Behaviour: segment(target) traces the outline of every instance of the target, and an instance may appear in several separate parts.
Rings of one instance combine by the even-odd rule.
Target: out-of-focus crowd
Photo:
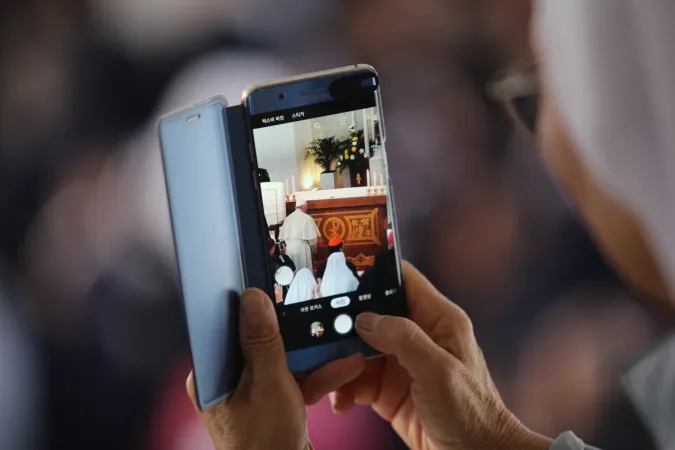
[[[541,167],[534,142],[517,135],[500,107],[485,95],[485,85],[499,69],[527,54],[531,6],[529,0],[417,0],[284,0],[22,0],[0,4],[0,431],[0,449],[131,449],[196,450],[212,448],[183,389],[189,365],[155,122],[159,114],[215,94],[224,94],[232,104],[239,102],[242,89],[253,82],[360,62],[372,64],[381,76],[390,171],[395,186],[400,238],[404,255],[470,315],[493,376],[508,406],[530,427],[549,436],[569,429],[604,448],[649,449],[649,438],[619,389],[620,371],[651,343],[666,319],[632,298],[609,269],[557,187]],[[386,424],[365,408],[337,418],[325,401],[309,410],[310,435],[316,448],[390,449],[401,445]],[[614,336],[631,336],[618,343]]]

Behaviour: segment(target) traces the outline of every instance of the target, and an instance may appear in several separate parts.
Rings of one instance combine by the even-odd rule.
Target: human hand
[[[357,316],[356,330],[364,341],[386,355],[366,362],[367,369],[356,379],[331,394],[332,408],[337,413],[346,413],[356,404],[369,405],[383,418],[391,423],[394,429],[411,449],[493,450],[546,450],[552,441],[528,430],[506,409],[491,379],[481,351],[474,337],[471,322],[463,310],[439,293],[412,265],[404,263],[404,272],[410,319],[366,313]]]
[[[204,411],[200,411],[197,404],[192,372],[187,378],[187,391],[200,417],[208,430],[217,450],[263,449],[296,450],[308,448],[305,404],[316,404],[323,396],[357,377],[364,367],[363,355],[356,355],[329,364],[300,380],[296,380],[288,369],[277,319],[272,302],[262,291],[252,289],[245,292],[241,299],[240,318],[240,335],[245,364],[240,382],[232,397]]]
[[[315,298],[321,298],[322,294],[321,293],[321,279],[317,279],[317,282],[315,290]]]
[[[283,288],[280,284],[276,284],[274,285],[275,303],[279,303],[283,302]]]

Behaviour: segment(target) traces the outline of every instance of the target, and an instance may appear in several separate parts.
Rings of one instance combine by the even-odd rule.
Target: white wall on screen
[[[316,166],[311,158],[306,158],[306,148],[312,140],[312,122],[308,120],[294,123],[295,127],[295,145],[297,165],[301,175],[298,189],[303,190],[310,189],[318,183],[318,177],[315,173]],[[308,183],[307,177],[311,177],[311,181]],[[320,173],[321,169],[317,172]]]
[[[298,179],[299,172],[298,170],[294,129],[294,123],[280,125],[257,129],[254,132],[256,154],[258,162],[258,166],[267,170],[270,176],[271,181],[284,182],[294,176]]]
[[[369,129],[364,133],[372,141],[374,131],[373,118],[377,119],[375,108],[370,108],[365,111],[348,112],[280,125],[256,129],[254,133],[258,163],[259,167],[267,169],[270,176],[271,181],[284,182],[295,177],[297,190],[307,190],[320,185],[320,174],[323,170],[315,165],[311,159],[305,159],[307,147],[312,140],[317,138],[333,136],[339,139],[347,138],[350,133],[350,127],[354,124],[356,130],[363,129],[365,121]],[[373,158],[370,163],[372,169],[378,173],[382,173],[384,166],[380,149],[375,146]],[[311,185],[307,184],[311,177]]]

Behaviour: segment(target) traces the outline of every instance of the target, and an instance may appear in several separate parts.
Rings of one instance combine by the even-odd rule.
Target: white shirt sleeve
[[[555,440],[553,442],[549,448],[549,450],[599,450],[597,448],[585,445],[575,434],[569,431],[562,434]]]
[[[675,333],[662,341],[653,349],[642,357],[624,374],[622,379],[626,393],[651,433],[658,448],[667,449],[675,449],[675,429],[673,425],[675,418]]]

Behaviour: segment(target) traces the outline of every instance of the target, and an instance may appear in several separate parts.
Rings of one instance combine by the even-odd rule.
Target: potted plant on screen
[[[322,172],[320,175],[320,181],[321,189],[335,189],[335,171],[334,166],[340,155],[344,145],[342,141],[333,136],[329,137],[318,138],[311,141],[306,148],[306,154],[305,159],[312,158],[315,164],[322,168]]]

